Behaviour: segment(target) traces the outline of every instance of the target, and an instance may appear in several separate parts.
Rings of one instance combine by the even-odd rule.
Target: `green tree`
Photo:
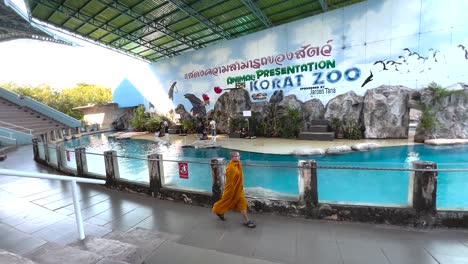
[[[139,105],[134,111],[134,113],[132,121],[132,127],[137,131],[143,131],[146,129],[145,126],[149,118],[149,115],[145,113],[145,108],[143,105]]]
[[[96,85],[87,84],[83,83],[79,83],[75,87],[68,89],[63,90],[59,95],[57,99],[58,104],[57,110],[61,111],[69,115],[78,119],[82,119],[82,115],[81,111],[73,110],[73,108],[90,104],[94,104],[98,105],[105,104],[112,101],[111,89],[109,88]]]
[[[296,137],[299,135],[300,127],[302,119],[302,114],[300,110],[292,108],[288,108],[286,114],[280,118],[280,121],[278,125],[279,135],[282,137],[289,138]]]
[[[112,100],[111,89],[106,87],[82,83],[77,84],[75,87],[63,90],[60,92],[56,91],[48,85],[40,85],[36,87],[26,86],[22,87],[12,83],[5,84],[2,84],[1,86],[22,96],[27,96],[37,101],[49,106],[75,118],[81,120],[83,116],[82,112],[77,110],[73,110],[73,108],[90,104],[104,104],[109,102]]]

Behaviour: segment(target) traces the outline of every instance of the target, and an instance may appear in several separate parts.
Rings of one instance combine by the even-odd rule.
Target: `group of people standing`
[[[165,120],[160,123],[158,128],[156,132],[155,133],[155,137],[164,137],[167,132],[168,134],[169,124],[167,120]]]
[[[196,132],[197,132],[197,137],[202,140],[204,140],[208,139],[208,136],[206,130],[207,130],[204,122],[202,121],[204,120],[199,120],[199,122],[200,122]],[[215,120],[210,118],[209,120],[208,127],[211,134],[211,139],[214,143],[216,140],[216,122]]]

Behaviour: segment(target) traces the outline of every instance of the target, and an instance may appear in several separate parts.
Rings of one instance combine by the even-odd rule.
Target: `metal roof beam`
[[[232,38],[229,34],[224,31],[224,29],[217,25],[194,9],[188,5],[182,0],[167,0],[173,4],[183,12],[187,14],[193,18],[198,21],[213,32],[219,35],[225,39],[230,39]]]
[[[198,49],[204,47],[199,43],[197,43],[190,39],[165,26],[162,22],[154,22],[147,18],[142,14],[133,10],[129,7],[122,4],[116,1],[114,1],[108,4],[100,0],[96,1],[110,8],[112,8],[144,24],[145,24],[145,28],[137,30],[138,31],[149,32],[151,29],[162,32],[164,34],[171,37],[176,40],[194,49]],[[127,34],[134,33],[132,32]]]
[[[134,42],[164,55],[168,57],[173,57],[173,52],[153,45],[147,41],[141,40],[138,36],[134,36],[131,34],[125,37],[121,37],[127,34],[127,32],[125,32],[108,24],[93,18],[89,16],[84,14],[78,13],[73,9],[51,0],[32,0],[36,3],[44,5],[44,6],[55,10],[67,15],[72,15],[76,19],[80,21],[85,21],[89,23],[106,31],[110,32],[119,36],[121,40],[130,42]],[[58,6],[51,5],[53,4],[58,5]]]
[[[327,0],[318,0],[321,6],[323,11],[326,12],[328,11],[328,7]]]
[[[252,1],[253,0],[241,0],[242,3],[247,6],[254,15],[268,28],[272,27],[273,25],[273,24],[270,20]]]

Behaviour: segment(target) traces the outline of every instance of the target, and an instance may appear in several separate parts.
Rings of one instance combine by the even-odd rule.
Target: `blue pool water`
[[[299,192],[298,168],[282,167],[269,167],[247,166],[251,164],[272,164],[278,166],[296,166],[299,160],[313,159],[317,161],[318,166],[343,166],[389,168],[409,168],[412,160],[432,161],[437,163],[439,168],[468,168],[468,145],[438,147],[423,145],[378,148],[371,151],[329,156],[301,156],[266,154],[240,151],[244,169],[246,193],[250,196],[285,199],[297,199]],[[184,148],[174,145],[168,146],[160,145],[155,142],[143,140],[122,140],[118,141],[108,140],[106,134],[97,134],[66,142],[64,147],[71,148],[85,146],[87,153],[102,153],[107,150],[116,150],[119,155],[139,158],[143,159],[118,158],[121,177],[131,180],[148,182],[148,171],[145,159],[149,153],[162,153],[165,161],[163,165],[164,186],[211,192],[211,178],[209,164],[189,163],[189,179],[179,179],[177,160],[208,163],[211,158],[222,157],[228,159],[230,150],[221,148],[198,149],[194,148]],[[391,205],[402,206],[408,205],[409,172],[405,171],[330,169],[319,169],[317,177],[319,198],[321,202]],[[465,190],[468,186],[468,172],[438,172],[437,208],[468,208],[468,195]],[[105,175],[103,157],[87,154],[89,171]]]

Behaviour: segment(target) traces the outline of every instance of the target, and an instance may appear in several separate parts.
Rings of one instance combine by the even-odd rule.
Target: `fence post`
[[[213,158],[210,162],[211,169],[212,183],[212,200],[213,204],[219,200],[220,199],[221,199],[224,186],[225,170],[225,158]]]
[[[111,187],[111,186],[115,186],[116,182],[120,177],[118,162],[117,153],[116,151],[105,151],[104,154],[105,161],[106,175],[106,186]]]
[[[299,168],[299,172],[300,176],[299,181],[299,185],[300,191],[299,189],[300,196],[299,200],[302,205],[305,205],[306,215],[311,215],[313,208],[317,207],[318,203],[317,177],[317,166],[315,160],[301,160],[298,162]]]
[[[86,153],[86,149],[83,147],[78,147],[80,148],[75,148],[75,157],[77,168],[77,175],[80,177],[84,177],[88,170],[87,165]]]
[[[39,154],[38,144],[38,140],[37,138],[33,138],[32,140],[33,146],[33,152],[34,160],[37,161],[38,161],[40,157]]]
[[[436,202],[437,180],[437,171],[414,171],[413,188],[413,208],[418,212],[426,211],[427,212],[436,212]],[[420,161],[413,161],[413,169],[437,169],[437,164],[432,162]]]
[[[61,171],[63,166],[62,164],[63,160],[62,151],[62,147],[58,145],[56,145],[56,152],[57,166],[57,170]]]
[[[163,158],[163,154],[151,154],[147,156],[148,158],[149,179],[150,185],[150,194],[154,197],[159,195],[160,189],[162,185],[161,178],[162,180],[163,166],[162,162]]]

